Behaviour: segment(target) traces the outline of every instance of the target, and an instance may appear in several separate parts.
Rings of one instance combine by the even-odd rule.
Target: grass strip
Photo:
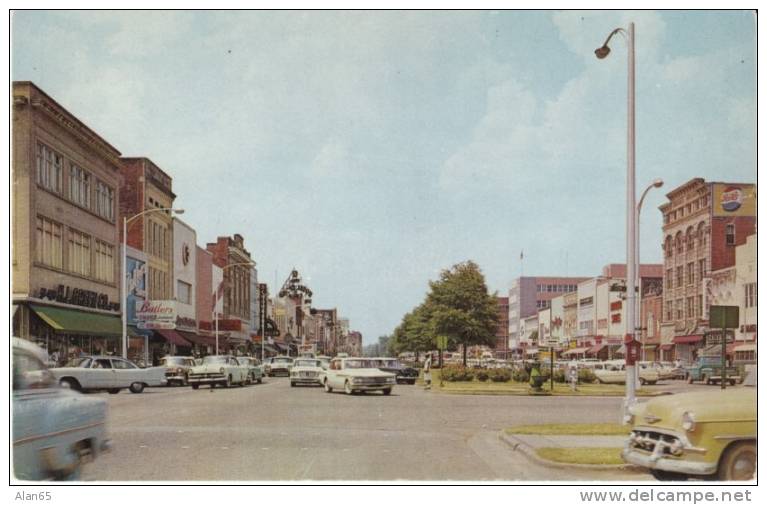
[[[525,425],[514,426],[503,430],[508,434],[543,435],[627,435],[631,432],[630,426],[624,426],[619,424],[607,423],[582,423],[580,424],[547,424]]]
[[[536,454],[541,458],[560,463],[575,464],[608,465],[619,465],[624,463],[620,456],[621,448],[557,448],[545,447],[536,449]]]

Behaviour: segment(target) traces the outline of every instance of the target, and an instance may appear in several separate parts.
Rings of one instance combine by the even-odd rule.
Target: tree
[[[467,365],[467,348],[471,345],[482,345],[495,346],[495,334],[499,321],[497,295],[488,293],[484,276],[476,263],[469,261],[454,265],[451,269],[442,271],[439,280],[429,282],[431,290],[424,305],[428,310],[432,335],[447,335],[451,343],[463,345],[463,365]]]
[[[431,350],[435,347],[434,342],[434,331],[429,308],[426,304],[421,304],[412,311],[406,314],[399,326],[395,329],[390,347],[393,354],[399,354],[400,352],[407,351],[418,353]]]

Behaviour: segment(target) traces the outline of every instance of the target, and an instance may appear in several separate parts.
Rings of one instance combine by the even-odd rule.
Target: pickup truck
[[[692,366],[686,367],[686,375],[687,383],[692,383],[697,381],[701,381],[707,384],[712,384],[721,383],[722,377],[722,370],[721,357],[715,356],[709,356],[705,357],[700,357]],[[728,366],[726,369],[726,379],[731,386],[741,381],[740,373],[737,368]]]

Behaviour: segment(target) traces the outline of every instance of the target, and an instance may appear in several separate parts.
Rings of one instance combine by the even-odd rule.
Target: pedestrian
[[[424,389],[427,390],[431,389],[431,384],[432,380],[431,375],[431,360],[432,362],[431,354],[428,354],[425,360],[423,369],[424,371]]]

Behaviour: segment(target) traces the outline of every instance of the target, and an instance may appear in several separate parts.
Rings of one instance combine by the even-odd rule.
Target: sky
[[[147,156],[172,177],[177,207],[186,209],[183,220],[196,229],[199,245],[240,232],[259,269],[259,281],[280,285],[295,266],[314,293],[314,307],[336,307],[368,343],[393,331],[405,313],[420,303],[441,270],[471,258],[481,266],[491,291],[504,295],[519,274],[597,276],[605,264],[625,262],[626,115],[627,47],[620,34],[612,40],[610,57],[598,61],[593,52],[616,26],[636,25],[636,181],[638,193],[659,176],[666,186],[648,193],[641,217],[641,262],[661,262],[661,214],[657,209],[669,191],[695,177],[728,182],[756,182],[756,19],[750,11],[584,11],[227,11],[23,11],[12,13],[11,79],[32,81],[126,156]]]

